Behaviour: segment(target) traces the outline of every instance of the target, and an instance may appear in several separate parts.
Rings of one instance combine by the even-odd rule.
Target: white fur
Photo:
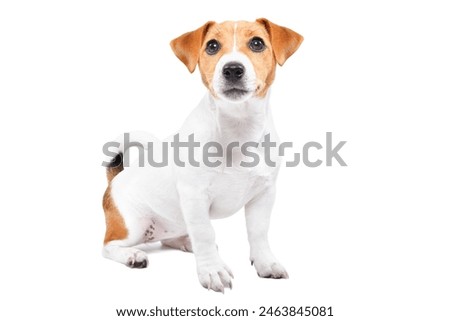
[[[236,52],[237,50],[237,31],[236,33],[238,24],[237,22],[234,23],[233,40],[233,52]]]
[[[287,277],[287,273],[275,258],[270,249],[267,238],[270,214],[275,197],[275,183],[279,167],[269,167],[263,161],[264,157],[261,149],[256,149],[260,154],[260,165],[253,168],[246,168],[239,166],[239,162],[245,158],[238,150],[233,153],[233,167],[226,167],[224,159],[221,167],[212,168],[202,165],[198,168],[190,166],[182,167],[175,166],[170,156],[171,166],[158,168],[148,166],[144,168],[134,167],[127,168],[114,178],[111,184],[111,192],[115,203],[123,217],[129,234],[126,240],[112,241],[106,244],[103,252],[106,257],[127,264],[144,260],[142,252],[133,247],[142,242],[164,241],[168,245],[188,250],[192,249],[195,254],[199,280],[204,287],[223,292],[226,287],[231,288],[232,273],[219,256],[215,242],[215,234],[210,220],[230,216],[244,207],[250,246],[250,258],[260,276],[280,278]],[[242,63],[246,68],[245,79],[246,87],[251,91],[255,91],[256,77],[251,60],[241,52],[233,52],[223,56],[215,68],[214,87],[220,98],[214,97],[208,92],[186,120],[179,132],[180,140],[187,141],[189,135],[195,133],[195,140],[202,144],[212,141],[222,144],[224,151],[230,142],[236,141],[242,144],[249,141],[261,142],[266,134],[270,133],[272,141],[277,139],[269,107],[269,93],[265,98],[245,97],[240,102],[230,102],[220,95],[223,84],[222,69],[227,62],[234,61]],[[195,158],[200,161],[202,148],[197,148]],[[187,153],[182,153],[181,158],[187,162]],[[146,135],[139,133],[136,138],[140,139]],[[153,225],[150,238],[149,229]]]
[[[246,89],[248,90],[248,94],[244,95],[240,100],[233,102],[237,103],[246,101],[250,97],[252,96],[257,86],[256,74],[254,70],[253,65],[250,60],[246,55],[237,51],[233,52],[225,54],[221,57],[216,66],[213,79],[213,88],[219,97],[226,102],[226,97],[222,93],[225,88],[225,81],[222,75],[222,70],[225,65],[230,62],[239,62],[245,67],[244,81],[246,85]]]

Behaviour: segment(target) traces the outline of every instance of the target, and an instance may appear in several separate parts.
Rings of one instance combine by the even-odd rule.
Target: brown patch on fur
[[[125,224],[124,220],[116,206],[112,198],[111,193],[110,187],[109,185],[105,192],[103,199],[103,206],[105,214],[106,227],[106,231],[104,240],[104,244],[114,240],[120,240],[125,239],[128,235],[128,231]]]
[[[201,27],[191,32],[188,32],[171,41],[170,45],[175,54],[187,67],[191,73],[194,72],[199,59],[200,52],[203,42],[206,33],[210,27],[210,26],[215,23],[210,21],[206,23]]]
[[[238,22],[236,33],[237,45],[237,50],[247,55],[252,63],[256,76],[257,88],[255,93],[257,97],[264,97],[275,78],[276,61],[271,43],[270,36],[264,26],[259,23],[242,22]],[[266,45],[266,49],[261,52],[253,52],[248,45],[250,41],[253,37],[258,37],[262,39]]]
[[[276,60],[281,67],[285,62],[299,47],[303,41],[303,37],[299,34],[288,28],[277,25],[264,18],[261,18],[256,20],[259,23],[263,25],[266,29],[270,36],[271,43]]]
[[[122,162],[120,165],[115,167],[111,167],[107,168],[107,177],[108,183],[111,182],[112,179],[124,169]]]
[[[221,57],[225,54],[231,52],[233,48],[234,22],[228,21],[218,24],[216,23],[212,26],[209,29],[205,36],[204,42],[202,48],[199,59],[199,67],[201,74],[202,80],[205,85],[210,91],[214,95],[213,83],[214,73],[216,66]],[[221,48],[218,53],[214,55],[210,55],[206,53],[206,45],[208,41],[213,39],[217,40],[220,44]]]
[[[107,170],[107,176],[108,184],[110,184],[110,183],[114,177],[120,173],[124,169],[123,162],[123,153],[118,153],[111,161],[108,165]]]

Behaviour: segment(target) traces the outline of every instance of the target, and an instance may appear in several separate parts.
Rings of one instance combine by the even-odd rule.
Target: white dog
[[[269,88],[274,80],[276,64],[282,65],[300,47],[303,37],[290,29],[275,24],[265,19],[259,19],[254,22],[208,22],[198,29],[184,34],[170,42],[173,51],[192,73],[198,64],[203,82],[208,90],[207,94],[186,120],[179,133],[179,141],[188,141],[189,135],[193,134],[196,141],[202,146],[209,142],[216,142],[227,151],[220,166],[194,166],[188,163],[189,156],[201,161],[204,153],[201,149],[196,149],[193,156],[184,151],[178,156],[187,166],[177,166],[172,158],[168,167],[130,167],[123,170],[124,145],[122,140],[116,156],[111,162],[107,170],[109,185],[105,193],[103,203],[106,219],[106,231],[103,254],[108,258],[135,268],[145,268],[148,263],[146,253],[134,247],[140,243],[161,241],[164,245],[195,253],[199,282],[206,288],[223,292],[226,287],[231,288],[232,272],[219,256],[215,242],[215,233],[209,220],[231,216],[244,206],[250,249],[250,258],[260,277],[273,278],[288,278],[287,272],[271,252],[267,237],[271,212],[275,198],[275,185],[279,165],[260,164],[254,167],[241,166],[247,155],[240,150],[228,146],[252,142],[261,143],[264,137],[269,133],[272,141],[278,141],[269,107]],[[261,154],[261,147],[254,147],[253,152]],[[133,137],[132,141],[144,141]]]

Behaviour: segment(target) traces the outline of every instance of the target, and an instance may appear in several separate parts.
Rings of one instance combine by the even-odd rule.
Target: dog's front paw
[[[198,264],[197,269],[199,280],[202,286],[208,289],[211,289],[215,291],[224,293],[225,288],[232,288],[232,281],[233,275],[231,271],[222,261],[218,261],[205,262],[207,263]]]
[[[275,260],[254,259],[250,262],[254,265],[256,270],[259,277],[266,278],[282,279],[286,279],[290,278],[286,270],[280,263]]]

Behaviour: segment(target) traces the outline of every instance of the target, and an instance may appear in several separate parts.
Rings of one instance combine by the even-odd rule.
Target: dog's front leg
[[[223,292],[226,287],[231,289],[232,285],[231,280],[233,276],[231,271],[222,260],[219,256],[215,242],[215,233],[209,217],[209,211],[211,204],[206,191],[201,189],[196,186],[179,184],[178,188],[180,197],[180,203],[184,218],[192,245],[197,265],[197,271],[199,280],[203,287],[219,292]]]
[[[251,200],[245,207],[245,211],[247,230],[250,247],[250,259],[260,277],[269,278],[288,278],[288,273],[281,264],[277,261],[270,248],[268,240],[268,232],[271,212],[275,199],[275,186],[271,186]]]

